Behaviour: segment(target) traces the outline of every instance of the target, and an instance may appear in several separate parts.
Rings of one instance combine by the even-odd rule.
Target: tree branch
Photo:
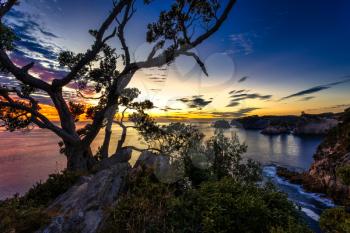
[[[201,68],[203,72],[206,76],[209,76],[206,68],[204,63],[203,63],[199,57],[199,56],[192,52],[181,52],[180,54],[188,56],[192,56],[196,61]]]
[[[222,14],[211,28],[201,35],[196,38],[193,42],[188,43],[184,45],[180,48],[171,50],[172,49],[165,50],[164,52],[153,58],[145,61],[137,62],[130,64],[127,71],[130,70],[136,70],[144,68],[159,67],[169,63],[177,57],[185,52],[187,52],[193,48],[197,46],[207,39],[216,32],[227,18],[229,13],[232,9],[236,2],[236,0],[230,0],[224,10]],[[151,52],[150,56],[153,53]]]
[[[43,128],[43,127],[51,130],[64,140],[69,142],[73,144],[76,144],[80,141],[77,141],[75,137],[73,137],[57,126],[53,124],[50,120],[43,115],[37,111],[35,111],[31,108],[15,102],[6,102],[0,101],[0,107],[9,107],[28,112],[37,118],[41,121],[38,125],[39,127]],[[33,122],[35,123],[39,122],[37,120]]]
[[[17,0],[9,0],[1,7],[0,8],[0,22],[2,18],[8,11],[10,11],[13,6],[17,3]]]
[[[127,23],[135,12],[133,9],[134,0],[130,0],[127,5],[125,11],[123,18],[121,22],[119,22],[118,31],[117,35],[124,51],[125,59],[125,64],[126,66],[130,64],[130,54],[128,46],[127,46],[124,33],[125,27]]]
[[[71,70],[63,79],[57,79],[53,80],[52,84],[55,89],[61,88],[63,86],[67,85],[70,81],[74,79],[81,69],[92,61],[100,51],[106,41],[114,36],[114,33],[104,39],[103,38],[105,33],[110,26],[114,20],[130,0],[123,0],[116,4],[113,10],[100,27],[96,35],[96,39],[94,44],[91,49],[87,50],[87,51],[83,57]]]
[[[27,71],[33,66],[31,63],[27,65],[22,68],[17,67],[10,59],[6,52],[2,50],[0,50],[0,63],[11,73],[15,76],[15,78],[23,83],[38,89],[40,89],[50,93],[51,85],[40,79],[36,78],[28,73]]]

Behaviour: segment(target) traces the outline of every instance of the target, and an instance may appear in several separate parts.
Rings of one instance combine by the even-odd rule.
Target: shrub
[[[203,183],[199,189],[193,189],[188,191],[182,196],[171,199],[170,207],[169,222],[175,232],[214,232],[218,233],[241,232],[310,232],[300,219],[297,211],[293,205],[284,194],[277,191],[271,186],[259,187],[251,183],[250,184],[238,182],[231,178],[225,178],[219,181],[211,181]]]
[[[110,217],[107,221],[103,233],[123,232],[134,233],[160,233],[164,232],[175,233],[201,233],[262,232],[287,233],[310,232],[305,225],[301,222],[297,211],[291,202],[288,201],[287,197],[270,186],[260,187],[252,184],[238,182],[231,178],[225,178],[219,181],[210,181],[202,183],[198,189],[188,189],[183,191],[180,195],[176,195],[176,186],[170,185],[160,183],[150,177],[146,178],[143,177],[132,183],[128,191],[118,202],[117,206],[112,209]]]
[[[350,232],[350,213],[348,213],[344,208],[340,207],[339,207],[337,208],[336,208],[325,210],[320,219],[320,226],[322,230],[326,233],[346,233]]]
[[[116,232],[121,233],[139,233],[144,232],[155,233],[168,232],[168,227],[166,221],[167,211],[167,202],[174,194],[174,189],[172,189],[170,185],[157,182],[153,176],[143,174],[138,176],[137,179],[133,180],[129,179],[128,190],[124,195],[120,197],[115,208],[113,208],[102,232],[105,233],[112,233]]]
[[[65,171],[59,174],[51,174],[45,183],[38,183],[31,188],[22,198],[16,195],[12,198],[0,202],[0,232],[5,233],[15,232],[18,233],[23,233],[34,232],[48,223],[49,217],[45,211],[46,207],[57,197],[69,189],[77,180],[80,176],[80,174]]]
[[[337,178],[338,176],[345,185],[350,185],[350,167],[349,165],[345,165],[343,166],[342,166],[336,169],[336,172]]]

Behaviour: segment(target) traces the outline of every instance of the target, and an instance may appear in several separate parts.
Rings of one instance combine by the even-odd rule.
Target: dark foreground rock
[[[60,196],[48,207],[47,211],[52,218],[51,222],[49,225],[39,232],[42,233],[65,233],[69,232],[92,233],[96,232],[103,223],[106,218],[106,209],[112,206],[117,200],[119,195],[124,189],[126,178],[130,170],[130,165],[127,163],[116,163],[111,167],[95,174],[83,177],[77,184],[72,187],[65,193]]]
[[[161,181],[171,183],[176,181],[182,175],[175,166],[170,165],[169,157],[158,155],[148,151],[142,152],[132,169],[128,162],[131,155],[131,149],[125,148],[119,155],[110,158],[94,169],[97,173],[82,177],[79,181],[66,192],[58,197],[47,209],[47,213],[52,217],[50,224],[36,233],[65,233],[69,232],[90,233],[95,233],[104,227],[104,221],[109,217],[108,210],[116,204],[120,196],[126,189],[127,180],[133,177],[137,177],[141,173],[145,171],[152,171],[157,178]]]

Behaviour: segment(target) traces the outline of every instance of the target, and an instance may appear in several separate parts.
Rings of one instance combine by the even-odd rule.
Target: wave
[[[309,217],[315,221],[318,222],[320,218],[320,215],[317,214],[313,211],[307,208],[302,207],[301,210],[303,212]]]
[[[263,169],[263,175],[268,178],[272,179],[279,185],[281,185],[293,188],[298,193],[302,195],[308,199],[311,199],[317,202],[321,203],[328,208],[334,207],[335,206],[334,202],[330,199],[325,197],[324,196],[323,194],[315,193],[308,192],[303,189],[301,185],[293,184],[291,183],[287,180],[278,176],[277,174],[277,170],[276,166],[270,165],[269,166],[265,166]],[[308,203],[307,205],[312,205]],[[302,202],[299,204],[303,204]]]

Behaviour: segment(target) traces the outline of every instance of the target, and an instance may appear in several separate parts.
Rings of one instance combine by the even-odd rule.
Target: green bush
[[[336,172],[337,178],[338,176],[345,185],[350,185],[350,167],[349,165],[345,165],[336,169]]]
[[[168,221],[174,232],[203,232],[207,233],[252,232],[310,232],[306,226],[301,221],[297,211],[291,202],[287,199],[286,195],[279,192],[269,185],[265,187],[259,187],[252,183],[251,184],[238,182],[231,178],[225,178],[219,181],[210,181],[202,184],[200,188],[187,191],[184,195],[171,199],[169,206],[169,217]]]
[[[143,174],[137,176],[137,178],[133,180],[129,180],[127,193],[120,197],[115,208],[113,208],[102,232],[105,233],[135,233],[148,232],[153,233],[168,232],[168,228],[166,220],[168,212],[167,207],[168,200],[174,196],[174,189],[170,185],[157,182],[155,177]]]
[[[320,219],[320,226],[322,230],[326,233],[346,233],[350,232],[350,213],[347,212],[344,208],[340,207],[336,208],[325,210]]]
[[[129,190],[118,202],[117,206],[112,209],[110,217],[107,221],[106,228],[101,232],[106,233],[112,233],[117,232],[124,233],[161,233],[165,232],[174,233],[203,233],[260,232],[287,233],[310,232],[300,219],[297,211],[291,202],[288,201],[287,197],[270,186],[263,187],[259,187],[253,184],[243,183],[238,182],[231,178],[225,178],[219,181],[210,181],[202,183],[199,188],[195,189],[188,188],[181,193],[177,193],[176,185],[170,185],[159,183],[155,179],[147,178],[140,178],[130,186]]]
[[[22,198],[16,195],[12,198],[0,202],[0,233],[7,233],[14,232],[19,233],[25,233],[34,232],[48,223],[49,217],[45,211],[46,207],[58,196],[66,191],[76,182],[80,175],[75,173],[65,171],[64,173],[50,175],[47,181],[43,183],[38,183],[31,188]]]
[[[43,208],[35,206],[32,201],[26,201],[21,198],[17,196],[0,203],[0,232],[5,233],[10,233],[14,232],[19,233],[33,232],[38,229],[44,225],[48,222],[48,217],[45,213]]]

